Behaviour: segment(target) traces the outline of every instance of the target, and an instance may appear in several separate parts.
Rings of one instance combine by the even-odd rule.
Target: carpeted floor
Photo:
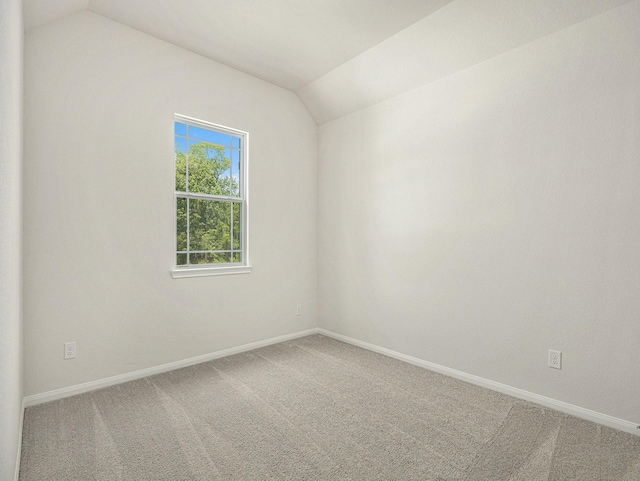
[[[480,480],[484,481],[565,480],[640,481],[640,437],[620,432],[447,377],[319,335],[314,335],[26,409],[25,413],[20,481],[159,480]]]

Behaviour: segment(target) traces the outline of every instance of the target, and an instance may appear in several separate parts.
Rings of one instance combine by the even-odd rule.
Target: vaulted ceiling
[[[297,93],[316,121],[321,124],[468,67],[606,11],[631,0],[192,0],[24,0],[25,30],[36,28],[66,16],[88,10]]]
[[[428,15],[453,0],[184,0],[25,0],[26,24],[27,28],[36,26],[55,18],[79,11],[88,10],[290,90],[295,91]]]

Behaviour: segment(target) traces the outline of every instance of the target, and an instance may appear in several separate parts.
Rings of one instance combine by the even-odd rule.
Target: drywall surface
[[[15,473],[22,412],[22,320],[21,316],[22,276],[21,236],[22,228],[22,114],[23,44],[22,5],[20,0],[11,0],[0,3],[0,479],[12,480]]]
[[[463,71],[319,127],[319,327],[415,357],[639,424],[640,288],[640,161],[640,2],[634,1]],[[548,349],[563,351],[563,370],[547,368]]]
[[[80,12],[87,9],[90,0],[58,0],[54,1],[48,0],[23,0],[24,18],[24,22],[25,30],[27,30],[41,26],[45,24],[72,14]]]
[[[528,43],[630,1],[626,0],[456,0],[343,64],[297,91],[300,97],[319,125],[391,98]]]
[[[25,44],[25,243],[25,395],[30,395],[159,365],[302,330],[316,326],[316,271],[317,127],[295,94],[86,11],[27,33]],[[250,132],[250,222],[251,274],[181,279],[173,279],[169,273],[174,264],[174,112]],[[63,361],[63,342],[77,341],[77,359]],[[296,316],[296,304],[303,304],[303,316]]]
[[[332,1],[249,0],[231,1],[189,0],[188,4],[181,2],[167,2],[159,6],[157,0],[90,0],[89,9],[94,12],[262,79],[291,90],[296,90],[431,13],[452,0],[395,0],[391,2],[364,0]]]

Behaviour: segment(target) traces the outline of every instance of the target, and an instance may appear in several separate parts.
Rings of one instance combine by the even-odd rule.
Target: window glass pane
[[[177,198],[176,213],[176,237],[177,251],[185,251],[187,248],[187,199],[183,198]],[[186,263],[186,257],[185,260]]]
[[[219,183],[221,187],[221,193],[228,196],[232,194],[231,169],[231,149],[227,148],[228,149],[224,149],[224,164],[225,170],[221,172],[219,179]]]
[[[221,145],[226,147],[231,145],[230,135],[201,128],[188,125],[188,137],[191,139],[195,139],[207,142]]]
[[[233,225],[233,250],[241,250],[241,203],[232,203],[232,207],[233,211],[232,213]]]
[[[212,144],[203,142],[189,141],[188,171],[189,169],[188,192],[227,196],[229,195],[230,171],[231,162],[229,158],[229,150]]]
[[[238,137],[233,137],[232,140],[232,147],[235,148],[240,148],[240,138]]]
[[[231,263],[231,254],[227,252],[228,253],[194,253],[190,254],[190,264],[204,264],[227,263]]]
[[[242,262],[242,259],[241,252],[234,252],[233,257],[233,262]]]
[[[177,135],[186,136],[186,125],[178,122],[174,122],[174,126],[175,134]]]
[[[186,139],[181,137],[180,137],[175,136],[175,151],[178,152],[185,154],[186,152]]]
[[[186,191],[186,140],[176,137],[175,140],[175,190],[180,191]]]
[[[223,166],[224,170],[220,173],[220,177],[218,178],[218,182],[220,186],[222,195],[231,195],[231,149],[224,149],[224,164]]]
[[[239,175],[240,169],[240,152],[237,150],[231,150],[231,169],[230,192],[230,196],[240,197],[240,179]]]
[[[178,253],[177,255],[176,264],[178,266],[182,266],[187,264],[187,254],[182,254]]]
[[[230,250],[231,244],[230,219],[230,203],[221,201],[194,199],[189,199],[189,246],[191,251]]]

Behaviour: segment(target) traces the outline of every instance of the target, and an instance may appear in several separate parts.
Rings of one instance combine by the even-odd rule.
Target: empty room
[[[639,481],[640,470],[640,0],[0,0],[0,481],[297,480]]]

